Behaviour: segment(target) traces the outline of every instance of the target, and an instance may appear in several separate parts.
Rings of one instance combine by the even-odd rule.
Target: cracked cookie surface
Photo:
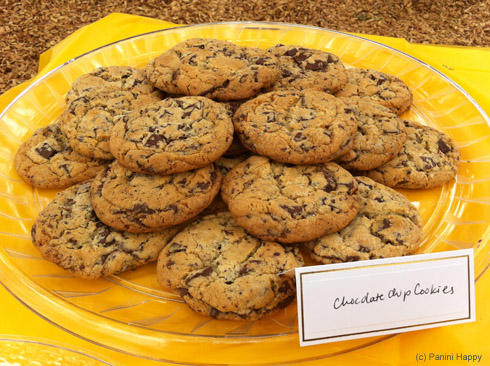
[[[168,175],[151,175],[133,172],[116,161],[94,178],[91,191],[92,203],[97,216],[106,224],[117,229],[136,233],[156,231],[185,222],[198,214],[210,204],[218,193],[221,185],[221,175],[219,169],[213,164],[194,170]]]
[[[233,136],[233,124],[224,106],[205,97],[182,97],[174,99],[169,98],[145,106],[125,116],[117,122],[112,131],[110,143],[111,151],[119,162],[134,171],[149,174],[170,174],[195,169],[210,164],[219,158],[230,146]]]
[[[32,136],[20,146],[15,156],[14,165],[17,172],[27,183],[40,188],[64,188],[82,181],[92,178],[111,161],[88,157],[73,151],[67,139],[63,134],[60,127],[60,123],[57,121],[49,125],[36,130]]]
[[[349,172],[334,163],[327,163],[315,165],[291,165],[275,162],[266,157],[252,156],[229,172],[223,182],[221,194],[235,220],[252,234],[263,239],[287,243],[307,241],[338,230],[348,224],[355,216],[359,208],[357,193],[357,182]]]
[[[53,262],[77,277],[93,279],[124,271],[147,263],[156,260],[160,251],[177,232],[178,228],[174,227],[155,233],[146,233],[136,234],[116,230],[102,223],[97,217],[91,204],[90,191],[92,181],[85,181],[59,192],[53,201],[48,204],[40,213],[31,230],[32,241],[46,260]]]
[[[414,189],[421,188],[431,188],[439,186],[451,180],[456,176],[460,159],[460,154],[459,149],[452,139],[444,133],[432,127],[423,125],[412,121],[404,120],[405,128],[407,135],[407,139],[402,148],[395,158],[380,166],[375,169],[360,173],[390,187],[394,187]]]
[[[68,103],[83,96],[89,96],[101,92],[128,91],[137,94],[151,94],[155,92],[155,89],[146,77],[145,70],[126,66],[108,66],[104,67],[100,67],[88,73],[82,75],[75,80],[71,86],[67,94],[66,99]]]
[[[147,75],[152,84],[163,91],[173,94],[180,94],[192,96],[203,96],[219,100],[245,99],[258,93],[262,88],[267,87],[279,77],[279,69],[277,65],[277,58],[266,51],[256,48],[242,47],[227,41],[212,39],[193,38],[180,43],[170,49],[150,62],[146,69]]]
[[[219,319],[244,320],[255,320],[286,306],[295,299],[295,286],[293,268],[303,266],[303,260],[297,247],[280,245],[279,243],[264,241],[249,234],[238,224],[227,211],[202,217],[185,228],[170,241],[160,254],[157,263],[157,274],[160,284],[174,292],[178,292],[192,309],[202,314]]]
[[[339,57],[329,52],[292,45],[284,45],[280,44],[267,50],[279,59],[279,67],[281,71],[281,76],[267,91],[274,91],[288,89],[294,89],[299,91],[307,89],[312,89],[322,91],[333,94],[341,89],[347,83],[347,76],[345,72],[345,67]]]
[[[353,111],[358,123],[358,127],[351,150],[337,159],[336,162],[347,169],[364,170],[373,169],[385,163],[394,158],[401,149],[406,139],[405,127],[402,120],[392,111],[372,99],[364,97],[342,97],[342,101]]]
[[[304,244],[313,259],[324,264],[392,257],[412,254],[418,246],[422,238],[422,219],[416,207],[412,205],[406,197],[392,189],[365,177],[357,177],[360,202],[360,210],[351,223],[339,231],[319,238]]]
[[[357,96],[373,98],[384,106],[389,108],[399,115],[409,110],[413,100],[413,96],[407,84],[396,76],[371,69],[355,68],[346,69],[347,77],[347,82],[343,88],[335,95],[341,97]]]
[[[357,122],[352,111],[348,109],[340,99],[324,92],[312,90],[298,91],[280,91],[263,94],[241,105],[235,114],[233,120],[236,131],[245,147],[257,154],[264,155],[281,162],[296,164],[315,164],[330,161],[343,154],[351,148],[357,128]]]
[[[74,82],[74,86],[67,95],[69,102],[65,110],[61,115],[61,129],[75,151],[83,155],[104,159],[114,159],[109,147],[110,134],[116,118],[142,106],[162,99],[162,93],[153,87],[148,81],[143,70],[127,67],[117,68],[110,67],[96,70],[86,76],[82,76]],[[87,81],[95,81],[95,86],[88,86]],[[117,81],[120,76],[121,80]]]
[[[69,141],[74,150],[83,155],[104,159],[113,159],[109,144],[112,129],[117,118],[126,114],[146,104],[155,102],[161,100],[161,94],[158,92],[147,94],[140,94],[127,90],[110,90],[84,95],[70,102],[65,110],[61,115],[61,129]]]

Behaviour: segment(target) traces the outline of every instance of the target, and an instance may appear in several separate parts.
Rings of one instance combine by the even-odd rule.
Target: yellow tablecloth
[[[432,353],[443,355],[454,355],[453,361],[441,361],[425,362],[426,364],[443,365],[467,364],[467,361],[456,361],[457,353],[482,355],[479,364],[490,365],[490,343],[488,339],[490,332],[490,273],[484,273],[476,284],[476,304],[477,318],[476,322],[400,334],[377,344],[345,354],[318,361],[310,361],[305,365],[409,365],[417,363],[415,356]],[[163,365],[160,362],[145,360],[101,347],[91,342],[70,334],[37,315],[26,307],[4,288],[0,285],[0,365],[9,365],[8,349],[1,345],[10,339],[25,341],[35,339],[40,343],[58,346],[58,349],[81,350],[92,355],[97,359],[116,365]],[[411,44],[402,39],[365,35],[360,35],[411,55],[441,72],[459,84],[490,115],[490,49],[484,48],[454,47]],[[177,25],[159,20],[121,14],[114,14],[80,29],[41,56],[38,76],[30,81],[11,89],[0,97],[0,110],[2,110],[33,81],[54,68],[75,57],[101,46],[135,35],[176,26]],[[18,353],[15,364],[43,364],[42,360],[28,360],[36,354],[27,352],[30,343],[23,349],[11,349]],[[60,364],[53,362],[48,364]]]

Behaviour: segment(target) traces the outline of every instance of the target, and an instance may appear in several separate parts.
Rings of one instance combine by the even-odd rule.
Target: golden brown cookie
[[[245,147],[257,154],[267,156],[277,161],[295,164],[314,164],[327,162],[345,153],[351,148],[357,128],[357,122],[352,111],[338,98],[324,92],[312,90],[303,91],[280,91],[263,94],[241,105],[233,118],[235,129]]]
[[[57,121],[39,129],[25,142],[20,146],[15,156],[14,165],[17,172],[26,182],[36,187],[43,188],[65,188],[76,183],[92,178],[111,161],[88,157],[73,151],[66,138],[63,134],[60,127],[60,123]]]
[[[172,291],[180,293],[184,300],[194,311],[219,319],[244,320],[256,320],[277,310],[285,307],[295,299],[294,268],[303,266],[303,260],[297,247],[280,245],[274,242],[263,241],[249,234],[238,224],[227,211],[218,214],[205,216],[195,221],[181,231],[162,251],[158,258],[157,267],[158,282]]]
[[[126,67],[111,67],[96,70],[74,82],[74,86],[67,96],[69,102],[66,109],[61,116],[61,128],[73,149],[83,155],[104,159],[114,159],[110,151],[109,142],[111,131],[117,118],[146,104],[161,100],[163,94],[151,86],[146,78],[143,70]],[[94,79],[99,80],[94,86],[85,86]],[[119,82],[113,80],[121,78]],[[129,82],[125,79],[126,75]]]
[[[131,232],[150,232],[159,230],[182,223],[197,215],[209,205],[218,193],[221,185],[221,175],[219,169],[213,164],[194,170],[168,175],[150,175],[133,172],[115,161],[95,177],[91,189],[92,204],[97,215],[102,222],[114,228]]]
[[[147,105],[123,117],[113,128],[110,140],[110,147],[111,151],[119,162],[134,171],[147,174],[171,174],[199,168],[208,165],[221,157],[231,144],[233,136],[233,125],[227,111],[221,104],[204,97],[182,97],[178,98],[167,98],[159,102]]]
[[[401,149],[407,137],[405,131],[405,127],[402,120],[391,110],[385,107],[373,99],[365,97],[341,97],[342,101],[353,111],[358,123],[358,127],[357,132],[354,138],[352,149],[335,161],[346,169],[363,170],[368,170],[373,169],[385,163],[394,158]]]
[[[407,139],[402,148],[395,158],[380,166],[372,170],[366,171],[360,173],[366,176],[389,187],[394,187],[415,189],[420,188],[431,188],[439,186],[455,178],[457,173],[460,159],[460,154],[459,149],[452,139],[444,133],[432,127],[423,125],[412,121],[404,120],[405,127],[407,135]]]
[[[180,43],[170,49],[150,62],[147,66],[146,70],[148,78],[154,86],[168,93],[192,96],[203,96],[219,100],[245,99],[258,93],[262,88],[269,87],[279,76],[279,69],[277,65],[277,58],[266,51],[256,48],[242,47],[230,42],[214,39],[193,38]]]
[[[359,68],[351,68],[346,70],[347,76],[347,84],[335,95],[341,97],[347,97],[354,96],[369,97],[374,99],[386,107],[390,108],[399,115],[409,110],[413,100],[413,96],[411,91],[407,84],[396,76],[381,72],[376,70]]]
[[[155,92],[155,88],[148,81],[144,70],[127,66],[107,66],[100,67],[88,73],[82,75],[75,80],[71,86],[67,94],[66,99],[68,103],[83,96],[89,96],[103,92],[128,91],[136,94],[149,95]]]
[[[416,207],[406,198],[401,194],[392,189],[365,177],[356,177],[359,189],[360,210],[354,219],[345,227],[337,232],[323,236],[305,244],[313,259],[325,264],[401,256],[412,254],[418,246],[422,238],[422,219]]]
[[[45,259],[54,263],[77,277],[93,279],[121,272],[144,264],[157,259],[159,252],[178,231],[178,227],[174,227],[155,233],[132,234],[128,232],[116,230],[102,223],[97,217],[93,209],[90,196],[91,181],[86,181],[70,187],[58,193],[54,200],[43,209],[36,220],[31,231],[33,244],[37,247]]]
[[[339,57],[334,54],[324,51],[293,45],[285,45],[279,44],[267,50],[279,59],[279,67],[281,71],[281,76],[267,91],[275,91],[289,89],[300,91],[307,89],[312,89],[322,91],[333,94],[340,90],[347,83],[347,76],[345,71],[345,67]]]
[[[252,234],[263,239],[288,243],[307,241],[338,230],[347,225],[355,216],[359,208],[356,180],[349,172],[332,162],[314,165],[291,165],[275,162],[264,156],[252,156],[230,171],[224,179],[221,194],[235,220]]]

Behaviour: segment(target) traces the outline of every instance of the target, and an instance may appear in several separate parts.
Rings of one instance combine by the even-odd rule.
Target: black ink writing
[[[333,307],[335,310],[352,305],[368,304],[383,301],[389,299],[400,299],[404,302],[412,296],[435,295],[453,295],[455,292],[454,286],[446,285],[437,285],[433,284],[427,285],[417,282],[412,288],[402,289],[395,287],[389,290],[386,294],[378,292],[374,295],[367,291],[363,296],[355,297],[348,296],[336,297],[333,303]]]
[[[355,297],[347,298],[344,296],[341,298],[336,298],[333,305],[334,309],[338,309],[345,306],[349,305],[368,304],[374,302],[383,301],[384,299],[384,295],[379,293],[375,295],[370,295],[368,291],[364,296],[360,297]]]

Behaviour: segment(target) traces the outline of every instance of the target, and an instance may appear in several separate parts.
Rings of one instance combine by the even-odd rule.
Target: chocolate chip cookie
[[[342,101],[353,111],[358,123],[358,127],[351,150],[335,161],[346,169],[365,170],[373,169],[385,163],[394,158],[401,149],[406,139],[405,127],[402,120],[391,110],[387,108],[370,98],[364,97],[341,97]]]
[[[167,98],[161,101],[144,106],[138,110],[126,115],[113,126],[110,142],[111,151],[119,162],[134,171],[149,174],[171,174],[199,168],[215,161],[226,151],[232,142],[233,134],[233,125],[225,108],[221,104],[204,97],[182,97],[178,98]]]
[[[297,247],[283,246],[277,243],[264,241],[249,234],[238,224],[228,212],[205,216],[194,222],[178,233],[162,251],[157,261],[157,276],[161,285],[181,294],[186,303],[196,312],[218,319],[245,320],[255,320],[286,306],[295,299],[295,286],[293,268],[302,267],[303,261]]]
[[[374,99],[383,105],[393,110],[399,115],[409,110],[413,100],[413,96],[409,87],[405,82],[393,75],[370,69],[356,68],[351,68],[346,70],[347,76],[347,83],[335,96],[366,96]]]
[[[376,168],[362,173],[376,181],[390,187],[408,188],[412,189],[423,188],[431,188],[439,186],[451,180],[456,176],[460,159],[460,154],[459,149],[452,139],[444,133],[432,127],[423,125],[412,121],[404,120],[405,128],[407,135],[407,140],[400,151],[395,158]]]
[[[219,100],[245,99],[256,94],[263,88],[269,87],[272,83],[278,79],[280,73],[277,58],[266,51],[256,48],[242,47],[227,41],[212,39],[193,38],[180,43],[149,62],[146,69],[148,78],[154,86],[168,93],[192,96],[203,96]]]
[[[263,156],[252,156],[230,171],[224,179],[221,194],[235,220],[253,235],[263,239],[287,243],[307,241],[338,230],[347,225],[355,216],[359,208],[356,179],[348,172],[333,162],[315,165],[292,165],[280,163]]]
[[[279,59],[279,67],[281,71],[281,77],[267,90],[274,91],[288,89],[294,89],[299,91],[307,89],[312,89],[327,92],[333,94],[340,90],[347,83],[347,77],[344,65],[338,56],[329,52],[292,45],[285,45],[279,44],[267,50]]]
[[[72,149],[62,132],[60,127],[60,123],[58,121],[39,129],[25,142],[20,146],[15,156],[14,165],[17,172],[22,178],[26,182],[36,187],[43,188],[64,188],[82,181],[92,178],[111,161],[92,158],[79,154]]]
[[[353,112],[338,98],[324,92],[312,90],[302,91],[280,91],[263,94],[241,105],[233,118],[235,129],[245,147],[257,154],[267,156],[277,161],[295,164],[315,164],[330,161],[345,153],[351,148],[358,125]]]
[[[161,100],[161,95],[158,91],[148,94],[141,94],[128,90],[120,90],[118,91],[104,91],[92,93],[88,93],[70,102],[61,116],[61,127],[63,132],[68,139],[70,144],[74,150],[83,155],[105,159],[114,159],[110,150],[109,143],[111,131],[117,118],[138,108],[143,105]]]
[[[77,277],[89,279],[93,279],[127,270],[157,259],[158,255],[161,250],[177,232],[178,228],[174,227],[155,233],[134,234],[116,230],[102,223],[97,217],[93,209],[90,196],[91,181],[85,181],[59,192],[53,201],[46,206],[40,213],[31,230],[33,244],[37,247],[45,259],[54,263]]]
[[[92,202],[95,212],[101,221],[114,228],[136,233],[156,231],[185,222],[198,214],[210,204],[218,193],[221,185],[221,175],[219,169],[212,164],[195,170],[168,175],[150,175],[133,172],[116,161],[94,178],[91,191]]]
[[[356,217],[345,227],[339,231],[319,238],[305,244],[305,246],[313,259],[324,264],[400,256],[412,254],[418,246],[423,236],[422,228],[423,226],[421,217],[416,207],[411,204],[409,200],[401,194],[390,188],[378,183],[366,177],[357,177],[360,202],[360,209]]]
[[[67,94],[66,99],[68,103],[83,96],[89,96],[103,92],[107,93],[117,91],[128,91],[137,94],[148,95],[154,93],[155,89],[146,77],[145,70],[127,66],[106,66],[97,68],[91,72],[84,74],[76,79],[71,86]]]

